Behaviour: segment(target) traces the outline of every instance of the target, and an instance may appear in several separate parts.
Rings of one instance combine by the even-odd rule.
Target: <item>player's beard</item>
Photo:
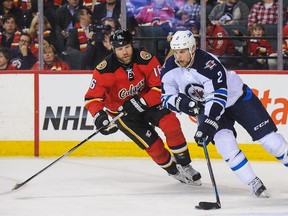
[[[192,61],[191,57],[189,60],[183,59],[185,60],[177,61],[177,63],[178,63],[180,67],[185,68],[186,68],[191,66],[193,61]]]
[[[117,56],[118,60],[125,65],[127,65],[131,63],[132,59],[132,55],[128,54],[126,54],[122,56],[121,57]]]
[[[190,57],[183,58],[179,61],[176,57],[175,55],[175,59],[176,61],[174,62],[178,63],[176,64],[183,68],[189,68],[193,65],[194,61],[195,52],[191,54],[189,51],[190,55]]]

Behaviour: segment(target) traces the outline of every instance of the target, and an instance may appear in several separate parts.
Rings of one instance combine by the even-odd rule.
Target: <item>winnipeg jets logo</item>
[[[210,61],[206,62],[206,67],[205,65],[204,69],[209,68],[211,71],[216,65],[216,64],[214,60],[208,60]]]
[[[185,88],[185,94],[192,98],[193,99],[200,102],[204,102],[205,100],[204,90],[204,86],[196,83],[190,83],[192,84],[188,84]]]

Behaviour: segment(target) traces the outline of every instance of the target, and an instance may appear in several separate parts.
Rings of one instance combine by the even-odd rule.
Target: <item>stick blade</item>
[[[220,209],[221,208],[221,204],[217,202],[213,203],[215,202],[199,202],[199,205],[194,207],[196,208],[195,209],[201,210],[205,210]]]
[[[18,189],[24,185],[24,183],[17,183],[12,190],[13,191]]]

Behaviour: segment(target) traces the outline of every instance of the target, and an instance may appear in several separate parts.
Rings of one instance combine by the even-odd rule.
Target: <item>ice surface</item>
[[[203,185],[198,187],[183,184],[170,177],[149,158],[64,158],[17,190],[9,193],[3,194],[13,188],[16,184],[24,181],[51,163],[55,158],[0,158],[0,216],[7,216],[203,216],[288,216],[288,170],[281,163],[273,162],[251,162],[257,176],[261,178],[271,195],[269,199],[253,197],[250,193],[248,187],[242,184],[228,167],[226,163],[221,160],[212,160],[212,165],[222,204],[222,208],[218,210],[196,210],[195,206],[201,201],[215,202],[215,196],[205,160],[193,160],[192,166],[201,172]]]

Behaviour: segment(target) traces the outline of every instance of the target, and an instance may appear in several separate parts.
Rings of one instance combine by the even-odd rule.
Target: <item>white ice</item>
[[[251,162],[256,173],[262,180],[268,189],[271,196],[269,199],[253,197],[250,193],[248,187],[242,184],[222,160],[211,160],[222,205],[221,209],[208,211],[195,209],[195,205],[202,201],[216,202],[215,196],[208,172],[206,161],[201,159],[193,160],[193,167],[201,172],[203,186],[192,186],[183,184],[170,177],[148,158],[141,159],[137,158],[65,158],[59,161],[38,175],[22,187],[17,190],[8,193],[16,184],[24,181],[51,163],[56,158],[0,158],[0,216],[7,216],[197,216],[284,216],[288,216],[288,170],[282,164],[275,162]]]

